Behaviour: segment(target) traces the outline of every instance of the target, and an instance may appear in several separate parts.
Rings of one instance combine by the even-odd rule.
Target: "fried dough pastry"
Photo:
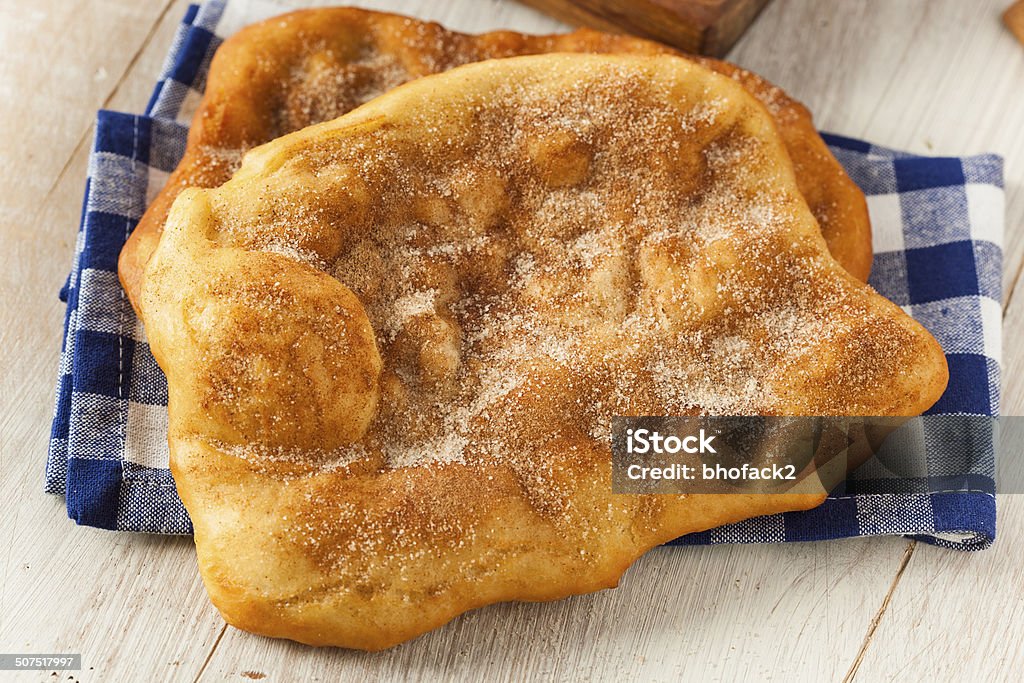
[[[302,10],[249,26],[225,42],[218,50],[211,65],[204,98],[194,116],[184,157],[135,229],[121,255],[118,272],[131,301],[135,306],[144,265],[158,242],[171,202],[186,187],[218,187],[234,173],[245,150],[309,125],[333,119],[401,83],[470,62],[520,55],[557,52],[681,54],[665,45],[632,37],[585,30],[560,35],[532,36],[505,31],[470,36],[402,16],[350,8]],[[817,219],[833,256],[854,276],[866,282],[872,262],[871,233],[865,199],[822,141],[806,108],[760,77],[726,62],[700,57],[686,57],[738,81],[759,99],[773,114],[795,168],[799,186]]]
[[[250,151],[231,180],[214,190],[188,189],[179,194],[143,280],[141,307],[152,350],[168,378],[171,466],[179,492],[193,520],[200,570],[212,600],[229,623],[249,631],[315,644],[379,650],[420,634],[471,608],[506,600],[549,600],[612,586],[641,553],[680,535],[763,514],[814,507],[825,498],[821,490],[771,495],[612,495],[608,422],[613,415],[720,414],[914,415],[938,400],[948,375],[937,341],[900,309],[848,274],[829,254],[768,111],[737,82],[681,58],[555,54],[484,61],[410,82],[335,120],[303,129]]]

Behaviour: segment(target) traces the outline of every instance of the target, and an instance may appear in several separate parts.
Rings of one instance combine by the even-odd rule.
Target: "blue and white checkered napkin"
[[[46,491],[66,494],[68,514],[79,523],[108,529],[187,534],[191,526],[168,469],[166,383],[150,352],[145,335],[117,280],[116,262],[120,247],[183,152],[189,119],[200,96],[211,55],[223,38],[248,21],[264,18],[278,7],[235,2],[211,1],[188,9],[147,112],[140,116],[103,111],[98,115],[75,263],[62,296],[68,305],[54,420],[46,472]],[[1001,253],[1003,222],[1002,159],[992,155],[957,158],[931,158],[910,155],[835,136],[825,136],[832,150],[867,196],[874,229],[875,260],[871,284],[925,325],[946,350],[951,381],[942,399],[917,426],[919,443],[927,444],[928,471],[943,472],[946,453],[933,420],[952,414],[996,416],[1000,405]],[[859,493],[850,486],[815,510],[764,517],[682,538],[681,543],[800,541],[900,533],[952,548],[971,550],[987,547],[995,536],[994,451],[991,434],[973,442],[974,486],[967,492]]]

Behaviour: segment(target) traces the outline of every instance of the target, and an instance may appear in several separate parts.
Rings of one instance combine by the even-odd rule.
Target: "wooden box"
[[[522,0],[527,4],[570,24],[581,25],[612,32],[627,33],[659,41],[692,53],[723,57],[767,3],[769,0]]]

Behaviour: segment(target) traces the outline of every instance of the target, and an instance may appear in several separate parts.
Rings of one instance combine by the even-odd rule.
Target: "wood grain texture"
[[[165,3],[100,0],[27,2],[0,0],[0,91],[8,95],[0,112],[0,168],[7,190],[0,194],[0,230],[5,248],[0,287],[0,486],[6,493],[0,523],[4,549],[0,593],[0,651],[81,651],[86,668],[74,680],[253,680],[244,673],[266,673],[265,681],[391,678],[404,680],[599,679],[671,680],[694,679],[841,680],[948,679],[1009,680],[1021,664],[1021,546],[1024,542],[1024,496],[1000,496],[1000,537],[993,550],[967,556],[891,538],[797,545],[661,549],[646,556],[626,576],[620,589],[552,604],[500,605],[461,617],[448,627],[391,652],[369,654],[311,649],[226,629],[199,585],[190,540],[115,534],[77,527],[64,516],[63,501],[40,492],[62,318],[56,294],[70,261],[94,113],[99,105],[136,112],[143,107],[186,1],[178,0],[161,16]],[[1024,293],[1014,292],[1024,259],[1024,62],[1019,45],[998,20],[1006,0],[965,3],[960,0],[851,0],[841,3],[774,0],[729,57],[765,75],[811,106],[821,128],[923,153],[950,154],[990,151],[1006,156],[1007,219],[1004,413],[1021,415],[1024,405],[1024,357],[1015,341],[1024,331]],[[359,4],[418,15],[467,31],[503,27],[536,32],[556,30],[558,23],[516,3],[378,0]],[[50,671],[10,676],[15,681],[50,681]]]
[[[622,32],[660,41],[688,52],[720,57],[731,48],[769,0],[521,0],[525,3],[572,25],[589,27],[612,32]]]
[[[903,680],[926,681],[967,680],[1012,681],[1024,668],[1024,567],[1019,552],[1024,540],[1024,494],[1000,496],[998,501],[1000,537],[992,550],[970,554],[951,552],[924,544],[918,544],[887,609],[855,673],[857,681]]]

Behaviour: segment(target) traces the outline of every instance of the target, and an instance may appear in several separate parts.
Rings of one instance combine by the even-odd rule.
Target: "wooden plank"
[[[714,56],[723,56],[755,19],[769,0],[521,0],[527,4],[547,13],[571,25],[584,26],[617,33],[627,33],[663,42],[688,52]]]

